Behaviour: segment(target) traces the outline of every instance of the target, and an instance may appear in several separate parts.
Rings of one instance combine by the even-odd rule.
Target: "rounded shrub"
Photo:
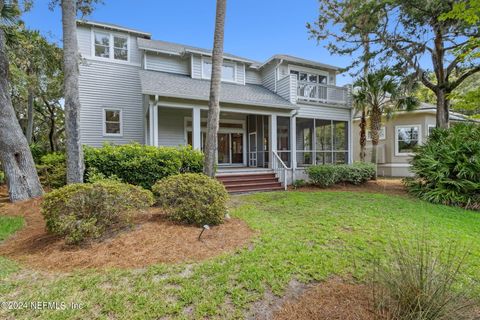
[[[425,144],[417,148],[411,163],[411,170],[414,174],[414,178],[406,179],[405,183],[409,191],[420,198],[430,202],[463,207],[473,209],[480,210],[480,126],[475,124],[457,124],[448,129],[435,129]]]
[[[152,189],[156,199],[156,204],[164,209],[172,220],[200,226],[207,224],[210,225],[217,225],[222,223],[227,210],[226,206],[228,195],[222,183],[203,174],[186,173],[168,177],[157,182]]]
[[[202,172],[203,168],[203,155],[200,151],[194,150],[190,147],[162,147],[146,146],[138,144],[114,145],[106,144],[101,148],[97,148],[85,146],[84,152],[86,171],[86,177],[88,180],[92,176],[101,176],[109,178],[114,177],[124,182],[143,187],[147,189],[151,189],[155,182],[165,177],[181,173],[190,172]]]
[[[108,232],[115,231],[130,225],[133,217],[134,210],[147,208],[152,205],[154,201],[152,193],[139,187],[110,180],[104,180],[89,184],[71,184],[46,194],[42,206],[42,214],[46,222],[47,229],[50,233],[64,237],[67,244],[78,244],[87,240],[100,238]]]

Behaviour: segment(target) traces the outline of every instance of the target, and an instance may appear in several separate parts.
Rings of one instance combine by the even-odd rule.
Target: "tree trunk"
[[[0,161],[5,172],[8,190],[9,190],[9,197],[12,202],[24,200],[34,197],[42,196],[43,192],[42,187],[39,181],[34,162],[26,139],[19,124],[12,105],[9,93],[8,74],[9,63],[5,47],[5,35],[3,29],[0,27]],[[3,8],[4,1],[0,0],[0,13]]]
[[[78,59],[79,61],[76,28],[76,0],[62,0],[61,4],[62,10],[63,43],[64,81],[65,115],[66,150],[67,160],[67,183],[83,183],[84,165],[82,146],[80,140],[80,110],[79,89],[78,80],[79,74]]]
[[[376,166],[377,162],[377,151],[379,140],[379,134],[381,127],[381,119],[382,113],[378,106],[372,106],[372,109],[370,121],[370,128],[372,140],[372,147],[371,162],[375,164]]]
[[[205,151],[204,173],[211,177],[215,177],[215,168],[217,160],[218,131],[219,123],[220,107],[219,103],[221,84],[221,76],[223,60],[224,27],[225,23],[226,7],[226,0],[217,0],[216,7],[216,13],[214,39],[212,58],[212,70],[210,91],[209,108],[207,122],[207,127]]]
[[[34,101],[34,97],[33,90],[29,89],[28,95],[27,116],[26,138],[29,145],[32,143],[33,130],[34,120],[34,105],[33,107]]]
[[[439,128],[448,128],[449,126],[449,108],[450,102],[448,98],[447,97],[448,93],[443,89],[438,89],[436,93],[437,100],[436,127]]]
[[[366,154],[366,145],[367,141],[366,136],[366,128],[367,124],[366,117],[366,112],[365,105],[362,109],[360,123],[359,125],[360,129],[360,158],[361,162],[365,162]]]
[[[363,104],[361,112],[361,117],[359,126],[360,128],[360,160],[365,163],[366,153],[366,146],[367,142],[366,135],[366,128],[367,124],[366,119],[366,108]],[[362,44],[364,52],[364,58],[363,75],[365,79],[368,76],[369,72],[369,64],[370,46],[369,37],[368,33],[362,33]]]

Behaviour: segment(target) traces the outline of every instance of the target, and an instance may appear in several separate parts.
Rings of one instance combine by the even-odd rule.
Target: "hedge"
[[[358,162],[351,165],[344,164],[340,165],[329,164],[312,166],[307,168],[306,172],[312,184],[322,187],[326,187],[343,182],[349,183],[357,185],[365,182],[375,177],[375,164]]]
[[[203,171],[203,155],[201,152],[194,150],[189,146],[185,147],[162,147],[146,146],[138,144],[116,145],[105,144],[102,148],[97,148],[86,146],[84,148],[84,152],[86,171],[86,180],[88,180],[89,173],[106,177],[115,177],[126,183],[140,186],[147,189],[151,189],[155,182],[163,178],[181,173],[194,172],[198,173]]]

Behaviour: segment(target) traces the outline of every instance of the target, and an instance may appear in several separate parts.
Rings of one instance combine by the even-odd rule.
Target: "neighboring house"
[[[80,66],[81,138],[83,144],[100,146],[105,142],[120,144],[134,142],[156,146],[192,145],[196,149],[204,149],[211,70],[211,51],[180,44],[152,40],[149,33],[110,24],[79,20],[77,24],[79,50],[83,59]],[[349,101],[349,88],[336,86],[337,67],[322,63],[286,55],[275,55],[263,63],[225,53],[222,74],[220,127],[218,137],[218,159],[219,171],[237,168],[265,168],[287,173],[289,184],[293,179],[304,178],[304,167],[318,163],[348,163],[352,162],[351,141],[351,125],[352,113]]]
[[[436,122],[436,106],[431,104],[422,103],[417,110],[406,112],[396,112],[391,119],[387,120],[384,117],[380,135],[380,139],[377,152],[378,174],[380,176],[403,177],[412,175],[409,162],[412,156],[413,148],[417,145],[421,144],[426,141],[431,132],[435,128]],[[360,161],[360,151],[359,136],[360,132],[359,123],[359,118],[355,117],[353,123],[353,145],[354,161]],[[455,112],[450,112],[450,122],[455,123],[469,121],[474,121],[463,115]],[[366,160],[370,162],[371,156],[371,138],[369,130],[367,130],[367,141]]]

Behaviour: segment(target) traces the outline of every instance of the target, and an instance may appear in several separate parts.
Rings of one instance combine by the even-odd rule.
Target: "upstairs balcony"
[[[296,75],[292,74],[278,81],[277,86],[277,93],[286,99],[293,103],[331,104],[347,105],[349,102],[350,91],[348,87],[342,87],[326,84],[318,83],[314,83],[306,81],[298,81]]]

